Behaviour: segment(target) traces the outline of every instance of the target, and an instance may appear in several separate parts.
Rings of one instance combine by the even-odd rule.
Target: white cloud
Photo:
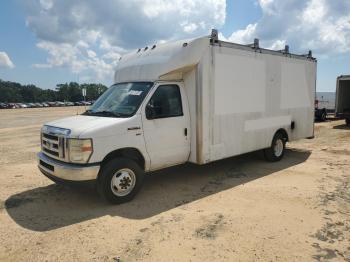
[[[35,68],[42,69],[50,68],[54,67],[50,64],[42,64],[38,63],[40,64],[33,64],[32,67]]]
[[[198,29],[198,25],[194,23],[191,23],[185,22],[181,24],[183,28],[183,31],[186,33],[192,33]]]
[[[310,49],[314,51],[317,55],[326,56],[350,52],[350,1],[336,0],[329,1],[323,0],[257,0],[260,6],[263,14],[262,18],[256,23],[248,25],[245,29],[234,32],[228,39],[242,43],[252,43],[254,38],[259,38],[265,47],[273,47],[280,50],[286,43],[290,45],[293,52],[305,52]]]
[[[185,37],[208,34],[211,28],[219,27],[224,24],[226,12],[226,0],[175,0],[171,1],[165,0],[107,0],[103,1],[97,0],[86,1],[82,0],[31,0],[23,2],[27,13],[26,24],[34,32],[38,39],[38,47],[48,52],[47,62],[32,65],[37,68],[62,66],[69,67],[74,73],[94,73],[96,77],[112,79],[113,74],[111,72],[121,54],[129,50],[141,47],[157,42],[162,42]]]
[[[88,57],[91,58],[95,58],[97,56],[95,52],[92,50],[87,50]]]
[[[285,48],[286,44],[286,40],[279,40],[275,41],[270,47],[267,47],[274,50],[281,50]]]
[[[15,67],[13,63],[9,57],[6,52],[0,52],[0,68],[2,67],[7,68],[11,68],[11,69]]]
[[[112,77],[113,73],[113,69],[117,62],[113,60],[108,62],[104,60],[111,57],[106,57],[100,58],[93,50],[89,49],[89,45],[83,45],[79,42],[75,44],[61,43],[55,43],[47,41],[41,41],[36,45],[40,48],[46,51],[49,55],[46,64],[34,64],[33,67],[38,68],[66,67],[74,73],[78,75],[87,73],[92,74],[91,79],[94,79],[94,81],[104,81]],[[115,59],[117,56],[117,54],[113,53]]]
[[[40,4],[41,5],[43,9],[47,10],[51,9],[53,5],[53,1],[51,0],[39,0]]]
[[[230,41],[240,43],[245,43],[252,42],[252,41],[254,38],[256,31],[257,24],[250,24],[243,30],[239,30],[233,33],[228,39]]]

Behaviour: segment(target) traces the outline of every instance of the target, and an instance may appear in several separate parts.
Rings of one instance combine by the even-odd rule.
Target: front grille
[[[65,137],[61,135],[58,135],[50,133],[51,134],[46,133],[42,133],[41,139],[42,150],[47,156],[60,160],[64,161],[65,159]]]
[[[59,152],[57,152],[52,150],[46,149],[48,148],[43,147],[43,151],[47,153],[56,156],[54,157],[59,157]]]
[[[49,139],[53,140],[58,141],[58,137],[57,136],[44,133],[43,132],[43,137]]]

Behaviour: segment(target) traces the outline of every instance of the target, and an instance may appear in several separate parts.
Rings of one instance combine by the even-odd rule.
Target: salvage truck
[[[200,165],[254,151],[262,150],[267,161],[280,161],[284,155],[286,142],[314,136],[314,107],[316,76],[316,59],[312,57],[311,51],[305,55],[290,54],[288,45],[284,50],[275,51],[261,48],[257,38],[252,45],[242,45],[219,40],[217,31],[213,30],[210,36],[151,46],[136,50],[122,57],[115,71],[114,84],[83,114],[49,122],[41,128],[41,151],[38,155],[38,167],[44,175],[56,182],[94,182],[99,193],[111,203],[121,203],[131,200],[141,188],[145,175],[149,172],[189,162]]]

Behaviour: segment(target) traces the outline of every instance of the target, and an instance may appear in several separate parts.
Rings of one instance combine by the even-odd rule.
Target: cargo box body
[[[342,117],[346,117],[350,118],[350,75],[342,75],[337,78],[336,89],[336,98],[335,111],[337,116]]]

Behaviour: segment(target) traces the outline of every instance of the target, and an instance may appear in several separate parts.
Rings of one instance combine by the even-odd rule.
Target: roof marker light
[[[147,45],[144,49],[144,51],[148,50],[148,46]]]
[[[152,49],[152,50],[156,48],[156,45],[153,45],[151,49]]]
[[[183,43],[183,47],[189,46],[188,45],[188,43]]]

